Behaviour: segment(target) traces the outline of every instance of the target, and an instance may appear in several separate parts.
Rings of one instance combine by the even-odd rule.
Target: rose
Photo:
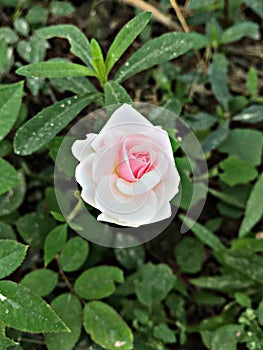
[[[72,153],[80,162],[76,168],[76,180],[82,188],[81,196],[85,202],[102,211],[96,220],[114,223],[119,225],[135,227],[163,220],[171,216],[171,210],[170,201],[178,191],[180,178],[175,165],[171,146],[167,132],[160,127],[154,125],[128,104],[124,104],[114,112],[99,134],[90,133],[86,135],[86,140],[76,140],[72,147]]]

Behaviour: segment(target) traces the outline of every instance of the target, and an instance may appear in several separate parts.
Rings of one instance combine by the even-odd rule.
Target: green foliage
[[[64,293],[66,294],[62,294],[53,300],[51,306],[67,326],[70,330],[70,333],[60,332],[62,333],[49,333],[45,334],[45,339],[47,346],[48,350],[54,350],[58,349],[69,350],[73,349],[74,346],[78,340],[81,332],[82,320],[82,309],[81,304],[77,297],[68,293]]]
[[[9,239],[3,240],[1,238],[0,243],[0,279],[1,279],[7,276],[13,272],[18,266],[20,266],[24,259],[28,247],[19,243],[18,243],[13,240],[7,240]]]
[[[15,123],[17,119],[21,104],[23,92],[23,83],[20,82],[16,84],[0,85],[0,141],[8,134],[12,127]]]
[[[80,237],[74,237],[67,241],[67,242],[62,250],[60,258],[62,267],[64,271],[73,271],[77,270],[82,266],[86,259],[89,253],[89,243]]]
[[[70,1],[33,1],[0,0],[2,26],[0,32],[0,280],[0,350],[41,348],[51,350],[117,350],[166,350],[175,348],[221,350],[261,350],[263,346],[263,261],[262,218],[263,214],[262,135],[263,108],[260,54],[263,12],[260,0],[191,0],[186,3],[187,11],[182,12],[191,31],[183,33],[176,29],[180,21],[173,22],[172,4],[167,0],[160,0],[156,6],[171,25],[169,31],[152,12],[136,11],[120,2],[112,12],[110,1],[98,7],[93,0],[79,5]],[[62,144],[70,151],[76,136],[64,138],[73,123],[97,108],[106,107],[106,112],[99,117],[91,115],[81,133],[98,132],[117,107],[124,103],[133,104],[133,100],[163,106],[162,113],[150,113],[149,120],[167,131],[181,179],[180,192],[171,202],[173,211],[179,210],[164,233],[150,242],[132,247],[109,249],[87,241],[75,233],[81,229],[73,219],[96,214],[92,206],[86,205],[87,214],[78,211],[83,199],[78,197],[79,204],[65,217],[56,200],[53,173],[57,155]],[[72,157],[64,157],[59,165],[70,187],[75,181],[72,171],[77,162]],[[188,141],[188,130],[181,122],[186,123],[202,146],[209,171],[204,173],[199,153]],[[208,198],[199,220],[194,217],[208,190],[202,181],[209,181]],[[182,236],[179,232],[180,220],[190,231]],[[137,236],[143,240],[150,225]],[[91,227],[84,227],[83,236],[90,234]],[[117,13],[128,21],[123,27]],[[72,202],[78,194],[77,188],[72,191]],[[118,235],[127,237],[120,228]],[[104,235],[110,229],[105,224]]]
[[[21,280],[21,284],[37,293],[39,295],[43,297],[49,295],[53,290],[56,286],[58,282],[57,274],[51,270],[45,269],[38,269],[29,273]]]
[[[98,301],[93,301],[88,303],[87,303],[84,309],[84,327],[87,333],[89,333],[92,339],[97,343],[105,348],[110,350],[114,350],[121,347],[124,350],[131,350],[133,347],[133,336],[131,331],[127,325],[118,314],[115,310],[108,305],[102,302]],[[100,327],[97,327],[99,321]]]
[[[84,272],[80,275],[76,281],[74,288],[76,292],[79,296],[88,300],[98,299],[102,299],[114,293],[115,289],[115,285],[114,282],[122,283],[124,280],[123,274],[121,270],[115,267],[105,266],[99,266],[90,269]]]
[[[84,108],[94,99],[95,95],[86,94],[79,96],[75,96],[68,98],[56,103],[55,104],[44,109],[20,128],[17,133],[14,141],[15,153],[23,155],[28,155],[33,153],[45,145],[71,121]]]
[[[31,332],[66,332],[69,330],[65,325],[43,300],[29,289],[19,284],[9,281],[0,281],[0,297],[1,295],[0,303],[1,321],[8,326],[22,331]],[[31,308],[28,308],[29,304]]]

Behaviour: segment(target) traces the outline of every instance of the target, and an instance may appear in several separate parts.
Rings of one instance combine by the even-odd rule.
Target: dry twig
[[[158,21],[170,29],[176,30],[177,31],[181,31],[181,28],[166,15],[164,14],[158,9],[152,5],[142,0],[122,0],[120,1],[124,3],[140,9],[144,11],[148,11],[152,12],[153,17]]]
[[[176,13],[178,19],[185,33],[186,32],[190,32],[190,30],[188,24],[187,24],[185,19],[181,11],[179,6],[178,5],[176,0],[170,0],[170,2],[173,8]]]

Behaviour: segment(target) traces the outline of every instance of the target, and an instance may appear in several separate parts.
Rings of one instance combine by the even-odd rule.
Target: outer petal
[[[146,127],[150,127],[151,129],[154,125],[150,122],[142,115],[131,106],[127,104],[124,104],[116,110],[115,111],[111,116],[110,118],[101,131],[105,131],[112,128],[118,128],[119,130],[123,130],[130,133],[138,132],[138,128],[141,126],[145,128]]]
[[[98,134],[91,133],[86,135],[87,138],[84,140],[77,140],[73,143],[72,148],[72,152],[75,158],[79,160],[80,161],[84,160],[91,152],[93,152],[92,148],[90,147],[90,143],[94,140],[97,135]]]
[[[169,202],[166,202],[158,211],[156,216],[153,218],[152,223],[160,221],[166,219],[170,217],[172,213],[171,210],[171,206]]]
[[[92,164],[97,154],[93,153],[86,158],[86,159],[79,163],[79,164],[76,168],[76,170],[75,174],[77,182],[81,185],[82,189],[81,195],[84,201],[93,206],[95,206],[95,202],[94,200],[95,196],[95,192],[94,183],[92,175]]]

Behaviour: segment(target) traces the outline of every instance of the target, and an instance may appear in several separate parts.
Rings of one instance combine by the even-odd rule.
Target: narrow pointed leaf
[[[30,64],[17,69],[16,73],[25,76],[35,78],[63,78],[67,77],[86,76],[96,76],[96,73],[90,68],[81,65],[68,62],[40,62],[36,63]]]
[[[29,289],[19,284],[9,281],[0,281],[0,308],[1,320],[8,326],[26,332],[39,332],[43,333],[50,332],[67,332],[68,329],[58,316],[54,313],[48,304],[36,294]]]
[[[126,24],[120,31],[115,38],[109,49],[106,59],[106,69],[107,73],[108,73],[130,45],[135,39],[143,30],[149,21],[151,17],[151,12],[144,12],[141,13]]]
[[[161,36],[151,40],[145,44],[131,56],[128,60],[120,69],[115,76],[115,80],[120,83],[132,76],[140,72],[150,68],[154,66],[171,60],[185,53],[191,49],[193,45],[192,43],[192,39],[188,37],[185,33],[172,32],[161,35]]]
[[[242,237],[251,230],[254,226],[261,218],[263,214],[262,197],[263,199],[263,174],[261,174],[261,175],[258,179],[252,190],[248,200],[245,212],[245,216],[241,225],[239,233],[239,236]]]
[[[63,100],[55,104],[44,109],[31,119],[19,129],[15,136],[14,145],[15,151],[17,154],[26,155],[32,154],[50,141],[64,128],[74,119],[77,114],[96,98],[97,94],[85,94],[80,96],[75,96]]]
[[[37,35],[43,38],[48,39],[56,37],[64,38],[68,40],[71,46],[70,51],[75,55],[81,59],[87,66],[92,67],[92,61],[90,51],[90,45],[88,40],[84,34],[76,27],[72,25],[65,24],[61,25],[56,25],[48,27],[42,28],[36,31]]]
[[[15,84],[1,85],[0,88],[0,140],[2,140],[8,133],[16,122],[20,109],[22,100],[23,92],[23,81]]]

